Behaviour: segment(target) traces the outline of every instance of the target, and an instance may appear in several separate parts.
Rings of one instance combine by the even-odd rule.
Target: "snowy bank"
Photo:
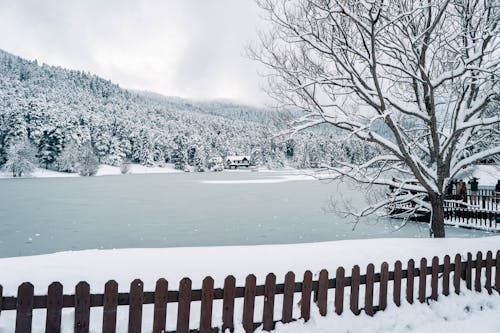
[[[47,286],[54,280],[62,282],[66,294],[72,294],[77,281],[85,280],[90,283],[92,293],[101,293],[105,282],[109,279],[115,279],[119,284],[119,291],[127,292],[131,281],[139,276],[144,282],[144,290],[153,291],[156,278],[165,277],[170,281],[169,289],[175,290],[180,279],[185,276],[192,277],[194,289],[200,288],[202,278],[207,274],[215,278],[215,287],[221,287],[225,276],[229,274],[235,275],[239,286],[243,285],[245,276],[251,272],[257,275],[257,283],[262,284],[267,273],[274,272],[281,283],[286,271],[293,270],[299,280],[304,270],[311,269],[315,275],[324,267],[331,272],[341,265],[349,269],[354,264],[360,264],[363,270],[370,261],[378,267],[383,260],[389,262],[391,269],[395,260],[419,259],[423,256],[429,259],[436,254],[441,258],[446,254],[450,254],[492,250],[496,252],[500,245],[500,236],[477,239],[386,239],[344,241],[289,245],[145,249],[103,250],[90,250],[74,252],[64,252],[46,255],[0,259],[1,283],[4,287],[4,295],[15,295],[18,284],[24,281],[34,282],[35,294],[45,294]],[[463,290],[461,294],[442,297],[436,302],[409,305],[404,301],[399,309],[390,302],[385,312],[378,312],[373,318],[363,314],[355,316],[347,310],[340,316],[334,315],[332,300],[329,296],[328,314],[325,318],[319,315],[316,306],[312,307],[311,321],[304,323],[300,321],[285,325],[278,323],[276,332],[332,332],[332,327],[338,332],[469,332],[480,327],[482,333],[499,332],[500,297],[495,293],[491,295]],[[0,333],[12,332],[15,321],[15,311],[3,311],[0,317]],[[102,308],[92,308],[91,313],[90,332],[101,332]],[[45,327],[45,310],[35,310],[33,317],[33,332],[43,332]],[[128,307],[119,307],[117,314],[118,332],[127,331]],[[63,309],[62,332],[72,332],[74,313],[72,309]],[[144,305],[142,331],[150,332],[153,316],[153,306]],[[175,329],[176,304],[168,304],[167,330]],[[199,318],[199,303],[193,302],[191,309],[191,328],[197,327]],[[220,300],[214,303],[213,325],[220,325],[222,312]],[[235,322],[241,323],[242,299],[236,299]],[[256,321],[260,321],[262,312],[262,299],[256,301]],[[276,319],[281,318],[281,297],[276,297]],[[294,306],[294,317],[298,319],[299,307]],[[238,323],[235,332],[245,332]],[[388,298],[392,299],[390,288]]]

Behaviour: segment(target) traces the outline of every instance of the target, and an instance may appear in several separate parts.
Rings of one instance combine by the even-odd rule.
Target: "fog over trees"
[[[228,155],[249,155],[253,165],[276,167],[289,166],[303,168],[333,165],[339,161],[366,160],[378,151],[362,144],[360,140],[335,141],[336,132],[326,129],[303,132],[290,136],[275,136],[285,129],[289,120],[298,115],[299,111],[278,111],[241,105],[223,101],[203,102],[163,96],[147,92],[136,92],[123,89],[117,85],[91,74],[37,63],[0,51],[0,167],[24,160],[26,153],[15,148],[20,144],[30,146],[34,156],[30,161],[34,166],[61,171],[78,172],[84,175],[94,175],[97,163],[118,166],[124,162],[132,162],[151,166],[172,163],[181,170],[190,165],[194,170],[203,171],[211,168],[215,158],[222,158]]]
[[[408,213],[423,208],[431,213],[431,230],[434,237],[445,237],[444,212],[445,188],[459,172],[480,161],[498,158],[500,151],[499,111],[500,41],[499,34],[500,6],[496,0],[381,1],[315,0],[257,0],[271,29],[261,32],[261,46],[251,51],[251,56],[269,67],[267,74],[269,94],[284,106],[303,110],[307,114],[296,122],[297,131],[326,123],[342,131],[345,138],[357,138],[377,146],[384,152],[369,160],[341,162],[331,168],[334,177],[346,177],[368,186],[375,184],[392,186],[395,190],[387,197],[359,212],[353,212],[358,216],[368,215],[394,204],[411,203]]]

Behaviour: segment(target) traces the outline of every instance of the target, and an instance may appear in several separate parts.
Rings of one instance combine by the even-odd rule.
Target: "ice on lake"
[[[400,229],[401,221],[373,217],[359,223],[353,231],[353,222],[332,212],[331,202],[349,201],[355,206],[361,206],[365,200],[362,190],[350,184],[339,182],[327,183],[299,175],[289,175],[285,173],[224,172],[220,173],[198,173],[131,175],[120,176],[37,179],[5,179],[0,181],[0,257],[6,257],[47,253],[59,251],[102,248],[158,247],[240,245],[317,242],[334,240],[391,237],[428,237],[427,224],[411,223]],[[447,236],[460,237],[475,237],[489,235],[485,232],[454,228],[447,228]]]

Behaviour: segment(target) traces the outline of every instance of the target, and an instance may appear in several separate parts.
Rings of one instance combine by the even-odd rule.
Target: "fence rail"
[[[320,270],[318,280],[313,280],[313,273],[306,270],[301,281],[297,282],[293,271],[286,274],[283,283],[276,283],[276,276],[272,273],[266,275],[265,285],[256,285],[256,276],[248,275],[243,286],[237,287],[235,278],[231,275],[225,278],[223,288],[214,288],[214,280],[209,276],[203,280],[202,289],[192,290],[192,281],[187,277],[180,281],[178,290],[170,291],[168,280],[162,279],[157,280],[155,291],[144,291],[142,281],[137,279],[131,282],[129,293],[119,293],[117,281],[106,282],[104,294],[91,294],[89,284],[83,281],[77,284],[73,295],[64,295],[62,283],[54,282],[48,288],[47,295],[34,295],[34,286],[27,281],[19,286],[17,296],[2,296],[2,286],[0,286],[0,311],[16,310],[16,333],[31,332],[33,309],[46,309],[46,333],[55,333],[61,330],[62,308],[74,308],[74,332],[89,333],[90,307],[103,307],[102,333],[116,333],[117,315],[117,306],[129,305],[128,333],[141,333],[143,304],[154,304],[153,333],[165,332],[166,326],[167,304],[177,302],[176,332],[217,332],[219,327],[233,331],[235,326],[235,299],[243,297],[243,313],[241,323],[247,333],[262,325],[265,331],[273,330],[277,322],[289,323],[297,319],[293,317],[294,296],[300,297],[300,319],[309,320],[311,313],[311,304],[316,304],[321,315],[325,316],[328,312],[329,290],[334,289],[334,312],[339,315],[345,311],[344,305],[348,303],[350,311],[357,315],[363,311],[369,315],[386,309],[389,301],[400,307],[403,298],[410,304],[416,301],[423,303],[429,300],[438,301],[439,295],[448,296],[452,290],[459,295],[464,283],[466,289],[480,292],[484,289],[489,293],[500,292],[500,251],[496,251],[496,259],[489,250],[484,258],[481,251],[474,258],[470,252],[464,262],[458,253],[452,263],[449,255],[445,256],[440,264],[439,257],[433,257],[429,266],[426,258],[422,258],[417,268],[413,259],[409,260],[404,270],[402,261],[396,261],[391,272],[388,263],[384,262],[376,274],[374,264],[367,264],[366,274],[360,274],[360,266],[354,266],[349,277],[343,267],[338,267],[333,278],[327,270]],[[190,318],[191,304],[195,301],[201,301],[199,329],[190,329]],[[255,301],[258,296],[264,296],[264,303],[261,322],[254,322]],[[222,300],[222,323],[212,323],[214,300]],[[283,295],[281,319],[274,318],[275,295]],[[374,299],[374,289],[378,290],[378,299]],[[390,287],[392,291],[392,300],[388,299]]]

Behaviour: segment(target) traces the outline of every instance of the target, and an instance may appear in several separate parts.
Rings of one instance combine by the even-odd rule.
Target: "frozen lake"
[[[352,223],[332,212],[330,202],[344,199],[351,200],[353,205],[360,205],[364,199],[359,190],[345,183],[330,183],[314,180],[302,180],[298,175],[294,181],[285,181],[287,173],[224,172],[220,173],[195,173],[161,174],[66,178],[0,179],[0,257],[6,257],[50,253],[59,251],[101,248],[158,247],[267,244],[280,243],[296,243],[351,239],[390,237],[428,237],[427,225],[419,223],[411,223],[398,230],[400,221],[373,217],[358,224],[354,231]],[[447,228],[447,237],[478,237],[488,235],[484,232],[453,228]]]

